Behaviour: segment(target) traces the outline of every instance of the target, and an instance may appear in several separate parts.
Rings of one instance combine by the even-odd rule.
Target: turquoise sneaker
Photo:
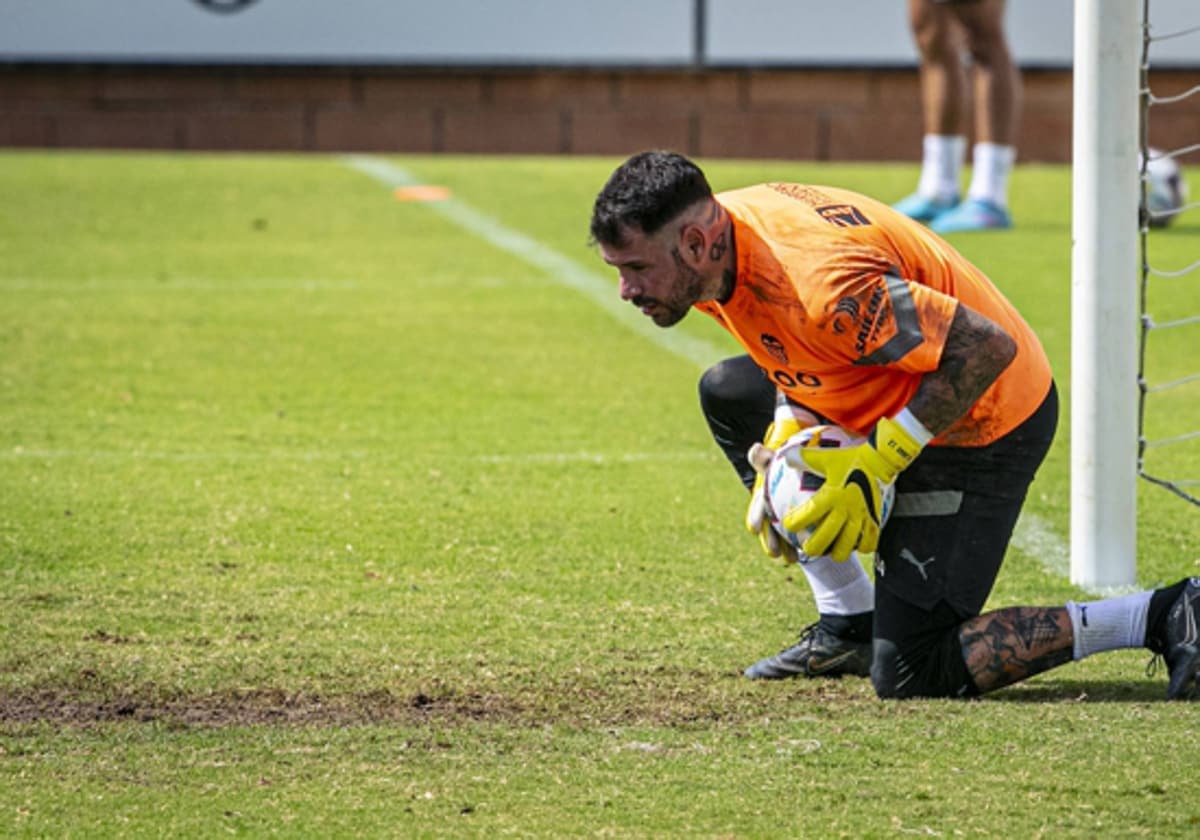
[[[1007,229],[1012,227],[1012,221],[1008,210],[988,200],[969,198],[956,207],[937,216],[929,225],[934,232],[941,234],[972,231]]]
[[[892,208],[919,222],[928,223],[940,215],[958,206],[959,200],[957,196],[949,200],[942,200],[926,196],[919,193],[913,193],[895,204]]]

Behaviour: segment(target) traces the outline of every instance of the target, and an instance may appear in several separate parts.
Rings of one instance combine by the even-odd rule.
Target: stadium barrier
[[[711,69],[448,68],[94,65],[19,63],[0,66],[0,147],[435,153],[585,154],[620,155],[641,147],[668,147],[703,156],[845,161],[866,160],[913,160],[920,145],[921,124],[916,69],[745,68]],[[1066,70],[1026,70],[1019,148],[1021,161],[1066,162],[1071,156],[1072,74]],[[1156,121],[1151,142],[1168,148],[1185,144],[1200,117],[1200,102]],[[1159,73],[1154,82],[1167,90],[1194,84],[1195,71],[1170,70]]]

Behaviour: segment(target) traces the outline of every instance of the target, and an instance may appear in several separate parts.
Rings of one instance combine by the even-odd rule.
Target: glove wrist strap
[[[918,446],[922,448],[932,440],[934,435],[911,411],[907,406],[891,419],[907,433]]]
[[[871,446],[878,454],[887,467],[880,472],[880,477],[887,482],[894,481],[897,474],[909,466],[921,452],[923,445],[909,433],[898,419],[890,419],[885,417],[878,422],[871,436]],[[918,431],[924,431],[926,440],[932,437],[922,425]]]

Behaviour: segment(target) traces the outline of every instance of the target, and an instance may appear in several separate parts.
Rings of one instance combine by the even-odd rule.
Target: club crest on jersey
[[[780,363],[785,365],[789,363],[789,358],[785,347],[781,341],[773,336],[765,333],[760,336],[760,340],[763,346],[772,357]]]
[[[827,205],[815,208],[816,212],[826,221],[838,227],[849,227],[871,225],[870,221],[857,207],[847,204],[839,204],[837,205]]]

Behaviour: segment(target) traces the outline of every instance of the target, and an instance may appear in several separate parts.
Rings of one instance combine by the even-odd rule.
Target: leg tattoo
[[[980,692],[991,691],[1017,682],[1070,661],[1073,654],[1073,632],[1068,612],[1065,608],[1043,608],[1017,607],[992,612],[967,621],[958,630],[965,664]]]

